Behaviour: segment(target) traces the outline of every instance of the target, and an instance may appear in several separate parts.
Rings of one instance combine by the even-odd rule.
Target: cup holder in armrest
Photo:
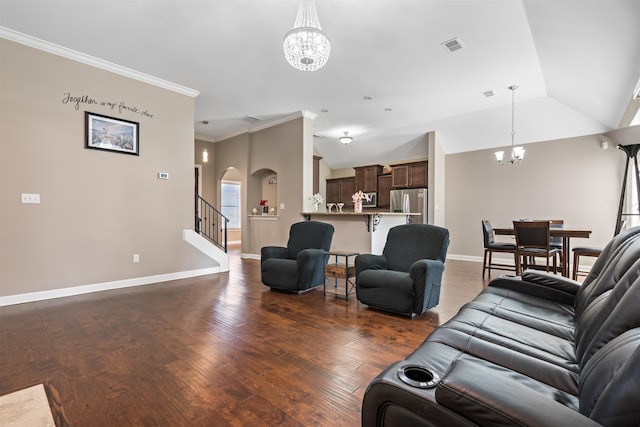
[[[423,367],[415,365],[406,365],[398,369],[397,374],[400,380],[413,387],[426,389],[435,387],[438,383],[440,379],[439,379],[438,375]]]

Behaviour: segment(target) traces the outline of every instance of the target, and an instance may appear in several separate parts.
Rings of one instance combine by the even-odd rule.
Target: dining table
[[[591,230],[584,228],[575,228],[564,226],[560,227],[554,227],[550,228],[550,237],[558,237],[562,238],[563,245],[562,256],[562,275],[569,278],[569,264],[571,248],[570,247],[570,238],[589,238],[592,232]],[[495,235],[514,235],[514,230],[511,226],[510,228],[493,228]]]

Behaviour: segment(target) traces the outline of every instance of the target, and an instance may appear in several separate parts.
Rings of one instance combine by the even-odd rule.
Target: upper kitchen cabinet
[[[417,162],[404,164],[394,165],[392,171],[392,188],[428,188],[428,162],[426,161]]]
[[[335,178],[326,180],[326,203],[344,203],[345,207],[353,207],[352,195],[356,192],[355,179],[354,177],[347,177],[345,178]]]
[[[371,165],[369,166],[355,167],[355,185],[356,191],[362,191],[366,193],[373,192],[377,192],[377,180],[378,175],[382,173],[382,165]]]
[[[392,177],[390,173],[385,175],[378,175],[378,180],[377,207],[382,208],[390,208],[390,193],[392,181]]]

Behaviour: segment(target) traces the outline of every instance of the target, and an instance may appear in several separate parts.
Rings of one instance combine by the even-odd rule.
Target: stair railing
[[[196,232],[203,236],[222,249],[227,253],[228,247],[227,232],[229,219],[213,206],[199,195],[195,193],[195,223],[194,228]]]

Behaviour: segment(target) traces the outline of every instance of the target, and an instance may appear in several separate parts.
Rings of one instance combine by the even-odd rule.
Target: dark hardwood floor
[[[435,327],[452,317],[463,304],[473,298],[489,282],[481,280],[481,264],[447,260],[440,305],[414,320],[369,309],[352,298],[347,301],[323,294],[321,287],[301,295],[272,292],[260,282],[259,260],[240,260],[237,249],[232,251],[231,272],[158,284],[4,307],[0,308],[0,394],[49,380],[58,392],[66,419],[71,426],[223,426],[227,425],[356,426],[360,424],[361,402],[368,383],[387,366],[411,353]]]

